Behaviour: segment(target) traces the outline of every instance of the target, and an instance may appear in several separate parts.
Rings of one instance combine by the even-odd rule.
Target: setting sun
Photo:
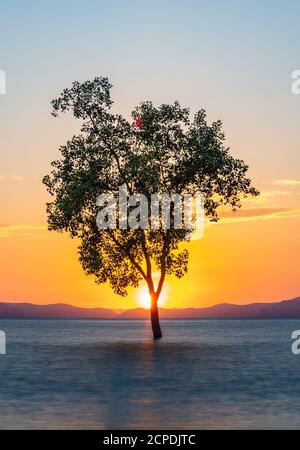
[[[151,303],[149,293],[147,286],[142,286],[136,291],[136,296],[139,307],[145,308],[146,309],[150,309],[151,305]],[[166,299],[166,293],[168,288],[166,284],[162,292],[157,305],[161,306],[165,303]]]
[[[142,287],[138,289],[137,294],[137,299],[140,307],[147,309],[150,309],[151,304],[150,299],[149,293],[147,287]]]

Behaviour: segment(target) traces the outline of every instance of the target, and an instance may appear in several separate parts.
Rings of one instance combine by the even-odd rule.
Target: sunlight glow
[[[150,309],[151,305],[151,302],[148,289],[147,286],[142,285],[136,292],[136,296],[139,307],[145,308],[146,309]],[[165,285],[161,293],[158,303],[159,306],[161,306],[165,303],[167,290],[168,290],[167,285]],[[154,279],[156,278],[154,274]]]
[[[148,288],[143,286],[144,287],[140,287],[137,292],[137,300],[139,304],[139,306],[146,309],[150,309],[151,304]]]

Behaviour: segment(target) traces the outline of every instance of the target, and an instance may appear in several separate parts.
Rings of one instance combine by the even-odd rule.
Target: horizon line
[[[42,303],[35,303],[31,301],[4,301],[0,300],[0,304],[23,305],[29,305],[45,307],[48,306],[55,306],[62,305],[80,309],[93,310],[101,309],[116,312],[124,312],[136,310],[141,310],[148,311],[151,309],[140,306],[136,306],[138,307],[124,309],[120,308],[113,308],[98,306],[94,307],[82,306],[77,306],[70,303],[66,303],[62,301],[57,301],[59,302],[40,304]],[[240,306],[244,307],[252,305],[274,304],[279,303],[295,300],[300,298],[300,295],[283,300],[281,299],[270,301],[251,301],[253,302],[238,304],[240,303],[232,303],[229,301],[225,301],[208,306],[201,306],[171,307],[167,308],[162,306],[158,308],[161,310],[180,310],[193,309],[191,310],[212,308],[218,306],[225,305]]]

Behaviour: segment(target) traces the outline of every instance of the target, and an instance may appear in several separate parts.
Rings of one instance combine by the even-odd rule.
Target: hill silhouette
[[[161,318],[170,319],[180,319],[186,318],[190,319],[205,318],[300,318],[300,297],[295,298],[272,303],[254,303],[243,305],[224,303],[210,307],[202,308],[174,308],[172,309],[160,308],[160,314]],[[111,309],[101,308],[88,308],[78,307],[62,303],[43,305],[28,303],[18,303],[0,302],[0,318],[62,318],[77,319],[81,318],[92,319],[149,319],[149,311],[142,308],[138,308],[117,312]]]

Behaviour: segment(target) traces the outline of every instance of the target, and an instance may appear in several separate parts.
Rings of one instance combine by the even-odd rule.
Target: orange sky
[[[295,208],[275,208],[260,206],[251,209],[249,204],[238,216],[225,218],[217,224],[206,224],[204,239],[186,244],[190,251],[190,267],[188,275],[180,280],[173,278],[167,280],[161,305],[166,307],[205,306],[225,301],[244,303],[255,301],[269,301],[293,297],[299,294],[299,271],[298,258],[300,247],[299,229],[300,221],[300,211]],[[1,253],[0,270],[1,284],[1,301],[27,301],[39,303],[65,302],[77,305],[95,307],[127,308],[144,305],[143,286],[137,293],[130,289],[128,298],[122,298],[114,295],[108,286],[97,286],[92,279],[84,275],[77,260],[76,243],[66,235],[47,231],[45,223],[36,226],[16,225],[2,226],[0,243]]]

